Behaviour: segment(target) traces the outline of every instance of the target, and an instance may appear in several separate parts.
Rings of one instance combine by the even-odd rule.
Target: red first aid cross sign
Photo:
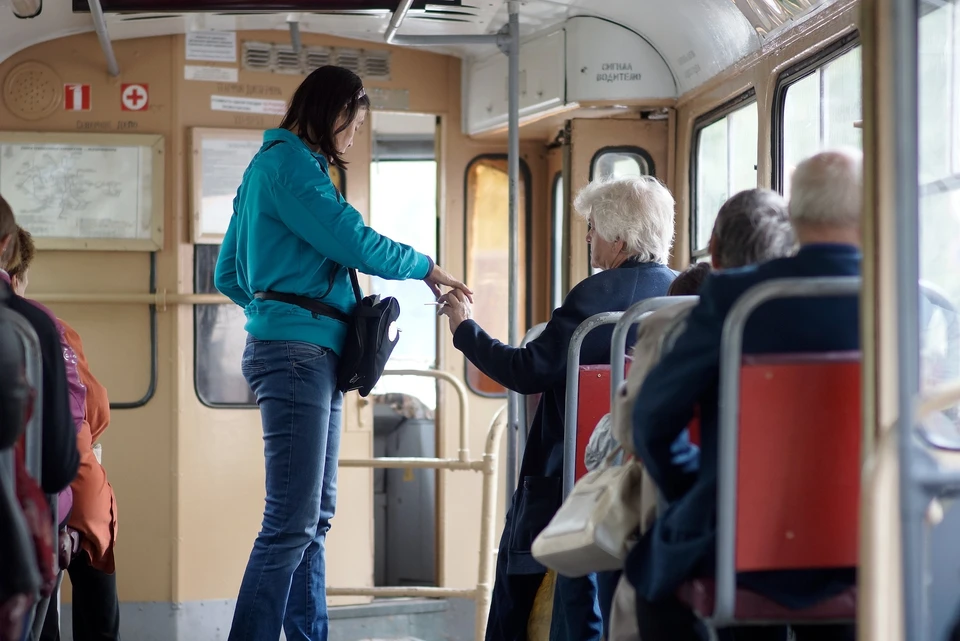
[[[148,84],[121,84],[121,106],[123,111],[142,111],[147,109],[149,103],[148,88]]]
[[[89,111],[91,108],[91,87],[87,84],[82,84],[68,83],[64,85],[64,106],[65,110],[74,111]]]

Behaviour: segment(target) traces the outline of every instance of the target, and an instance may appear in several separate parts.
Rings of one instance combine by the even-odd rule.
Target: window
[[[565,243],[565,237],[567,233],[567,227],[564,215],[564,193],[562,172],[557,172],[553,181],[552,200],[551,275],[551,304],[554,309],[560,307],[569,288],[566,263],[567,255]]]
[[[606,147],[597,151],[592,159],[589,178],[591,182],[596,179],[615,179],[641,176],[646,175],[655,175],[653,160],[646,151],[636,147]],[[592,254],[588,244],[588,260],[591,264],[591,275],[598,273],[603,269],[592,267]]]
[[[256,407],[255,397],[242,374],[240,366],[247,335],[244,327],[246,318],[243,309],[231,302],[212,305],[195,305],[194,310],[194,380],[196,393],[201,402],[206,406]],[[194,249],[194,292],[202,294],[216,294],[214,276],[220,245],[197,244]],[[345,176],[335,167],[331,167],[331,177],[341,191],[345,189]]]
[[[473,288],[476,304],[473,308],[474,317],[480,326],[493,336],[504,341],[508,339],[509,245],[508,190],[508,173],[506,157],[502,155],[484,155],[476,158],[467,166],[465,178],[465,237],[466,281]],[[526,261],[527,249],[525,239],[530,217],[529,168],[521,159],[519,188],[520,248],[520,334],[524,330],[529,313]],[[501,396],[507,392],[504,388],[483,374],[467,361],[466,368],[466,380],[471,389],[478,394],[489,396]]]
[[[957,249],[960,238],[960,75],[960,34],[956,31],[960,23],[960,9],[952,2],[931,7],[922,3],[919,30],[919,240],[920,276],[923,283],[920,314],[920,338],[921,390],[956,381],[960,376],[960,319],[955,309],[960,303],[960,253]],[[960,423],[957,408],[938,414],[924,424],[927,438],[935,444],[955,448],[960,447]]]
[[[784,73],[778,82],[777,101],[780,117],[774,128],[774,157],[778,160],[773,183],[788,199],[793,168],[803,160],[824,149],[845,146],[862,148],[862,130],[855,124],[862,119],[862,101],[861,48],[856,43],[857,35],[849,36],[834,44],[812,60]]]
[[[371,180],[370,226],[390,238],[409,245],[436,260],[438,240],[437,201],[437,164],[435,160],[384,160],[371,163]],[[427,286],[420,280],[397,281],[371,277],[371,291],[382,296],[393,296],[400,302],[402,311],[399,321],[400,339],[387,364],[387,369],[430,369],[436,366],[437,326],[436,307],[428,305],[436,300]],[[374,394],[401,393],[416,397],[432,409],[436,409],[436,382],[428,377],[382,377],[374,390]],[[432,157],[433,144],[430,140],[429,149]]]
[[[718,211],[727,199],[742,190],[756,188],[757,181],[758,110],[753,89],[730,103],[701,117],[694,125],[694,153],[695,163],[692,167],[691,187],[693,204],[690,227],[691,259],[695,260],[706,255]]]

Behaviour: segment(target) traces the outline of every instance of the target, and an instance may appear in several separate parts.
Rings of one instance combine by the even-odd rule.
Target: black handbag
[[[274,300],[295,305],[311,312],[315,316],[328,316],[348,325],[347,335],[341,352],[337,376],[337,388],[343,393],[358,389],[361,397],[366,397],[377,383],[399,339],[399,330],[397,326],[400,310],[399,302],[393,297],[381,298],[377,295],[362,297],[356,270],[350,267],[349,274],[357,303],[351,316],[318,300],[297,295],[275,292],[255,292],[255,299]],[[340,266],[336,266],[331,274],[331,288]]]
[[[381,377],[387,362],[399,340],[399,330],[396,324],[400,314],[399,302],[393,297],[380,298],[377,294],[362,298],[356,270],[350,268],[350,277],[357,303],[349,323],[347,335],[341,355],[338,376],[338,387],[343,393],[356,389],[362,397],[366,397]]]

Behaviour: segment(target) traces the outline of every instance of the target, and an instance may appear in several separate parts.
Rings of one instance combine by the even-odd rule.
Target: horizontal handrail
[[[232,300],[220,294],[176,293],[161,289],[154,294],[145,293],[31,293],[31,299],[46,304],[142,304],[155,305],[158,311],[165,311],[168,306],[185,305],[232,304]]]
[[[749,317],[761,305],[773,299],[815,297],[857,296],[861,288],[861,279],[857,277],[820,277],[809,278],[775,279],[755,285],[742,294],[729,311],[722,329],[719,364],[719,406],[718,411],[719,455],[717,517],[715,607],[712,618],[715,624],[726,625],[735,620],[736,581],[735,559],[736,529],[740,374],[744,330]]]
[[[478,577],[476,588],[456,588],[413,586],[389,586],[342,588],[327,588],[327,596],[366,596],[384,598],[417,597],[432,598],[469,598],[475,600],[475,640],[480,641],[485,638],[486,620],[491,602],[494,572],[493,561],[496,522],[495,517],[498,476],[498,457],[502,436],[507,423],[506,416],[507,405],[503,405],[492,418],[486,439],[482,461],[466,461],[453,459],[401,458],[346,459],[339,462],[341,467],[375,468],[409,468],[465,470],[481,471],[483,475]],[[415,372],[418,370],[395,370],[391,372]]]
[[[426,377],[444,381],[452,385],[459,399],[459,416],[460,420],[459,431],[459,448],[458,455],[461,462],[469,461],[469,431],[468,420],[469,416],[468,393],[466,385],[457,377],[445,371],[433,369],[409,369],[389,369],[384,371],[382,376],[403,376]]]
[[[482,461],[461,461],[457,459],[424,458],[414,457],[403,458],[398,457],[380,457],[365,459],[341,459],[338,463],[339,467],[353,468],[396,469],[437,469],[482,471],[483,467]]]

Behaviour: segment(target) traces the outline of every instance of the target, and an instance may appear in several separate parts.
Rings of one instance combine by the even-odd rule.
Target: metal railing
[[[761,305],[773,299],[794,298],[858,296],[861,288],[861,279],[857,277],[824,277],[770,280],[754,286],[741,295],[729,312],[723,326],[720,349],[718,429],[719,433],[719,466],[718,473],[715,605],[711,623],[719,627],[729,625],[735,621],[736,586],[736,537],[740,375],[744,329],[751,314]]]
[[[626,343],[629,332],[633,325],[641,323],[643,317],[660,309],[685,302],[699,300],[699,296],[666,296],[651,298],[638,302],[625,311],[619,321],[615,325],[611,341],[611,411],[614,406],[617,390],[623,382],[626,358]]]
[[[409,586],[386,586],[343,588],[327,587],[327,596],[353,597],[362,596],[385,598],[416,597],[431,598],[465,598],[475,600],[475,629],[476,641],[482,641],[485,637],[487,615],[490,607],[494,577],[494,552],[498,458],[502,437],[507,423],[505,403],[495,414],[488,430],[482,460],[471,460],[469,455],[468,402],[466,386],[453,375],[437,370],[385,370],[383,376],[420,376],[446,381],[454,387],[460,400],[459,458],[382,457],[366,459],[343,459],[338,462],[341,468],[465,470],[480,472],[483,476],[478,580],[475,588],[460,588]]]
[[[589,317],[577,328],[571,338],[568,350],[566,372],[566,389],[564,423],[563,467],[563,496],[565,500],[572,490],[575,482],[576,457],[577,417],[579,401],[579,378],[580,356],[583,341],[590,332],[604,325],[616,324],[625,312],[604,312]]]

